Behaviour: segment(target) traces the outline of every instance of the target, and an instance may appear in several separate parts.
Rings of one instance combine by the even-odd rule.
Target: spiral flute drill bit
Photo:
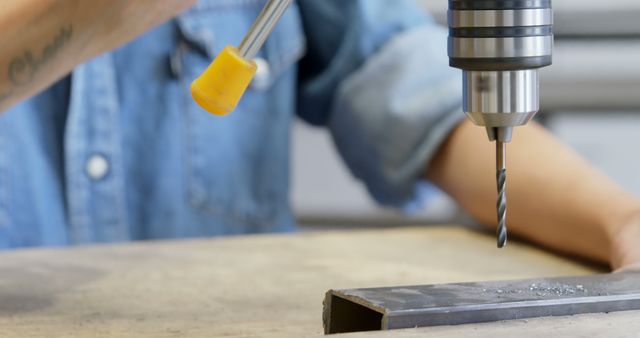
[[[507,230],[506,217],[507,213],[506,196],[506,142],[496,141],[496,175],[498,196],[497,203],[497,211],[498,225],[496,233],[497,237],[497,245],[499,249],[505,246],[507,241]]]

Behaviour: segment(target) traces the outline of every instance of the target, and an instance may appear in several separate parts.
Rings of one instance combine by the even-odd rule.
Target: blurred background
[[[640,145],[640,0],[599,1],[593,0],[554,0],[555,30],[556,37],[553,66],[544,68],[541,73],[541,111],[537,120],[546,125],[549,129],[619,183],[640,196],[640,159],[635,156]],[[443,195],[432,201],[426,209],[415,215],[408,216],[376,206],[361,184],[353,178],[338,156],[327,132],[298,122],[294,128],[293,157],[293,191],[292,200],[300,225],[310,228],[321,226],[368,226],[416,223],[470,223],[467,218],[450,199]],[[440,23],[446,26],[447,0],[416,0]]]

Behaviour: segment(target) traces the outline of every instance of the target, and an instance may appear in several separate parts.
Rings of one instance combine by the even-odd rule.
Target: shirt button
[[[262,91],[268,89],[271,81],[271,71],[269,63],[263,58],[256,58],[253,60],[257,66],[257,70],[255,75],[251,83],[251,88],[257,90]]]
[[[102,155],[98,154],[93,154],[88,160],[86,164],[86,172],[89,177],[93,180],[100,180],[104,178],[108,174],[109,170],[109,163],[106,158]]]

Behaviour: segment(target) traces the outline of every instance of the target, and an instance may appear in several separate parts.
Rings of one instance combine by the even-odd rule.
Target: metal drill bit
[[[507,229],[506,218],[507,214],[506,203],[506,142],[496,141],[496,175],[498,195],[497,204],[498,227],[496,232],[497,238],[497,247],[501,248],[505,246],[507,241]]]

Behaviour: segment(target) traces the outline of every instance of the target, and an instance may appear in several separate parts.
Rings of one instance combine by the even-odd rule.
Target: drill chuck
[[[450,66],[463,69],[463,108],[466,114],[475,124],[486,127],[491,140],[510,142],[512,127],[526,124],[539,111],[539,90],[538,69],[552,64],[553,34],[553,17],[550,0],[449,0],[449,48]]]

